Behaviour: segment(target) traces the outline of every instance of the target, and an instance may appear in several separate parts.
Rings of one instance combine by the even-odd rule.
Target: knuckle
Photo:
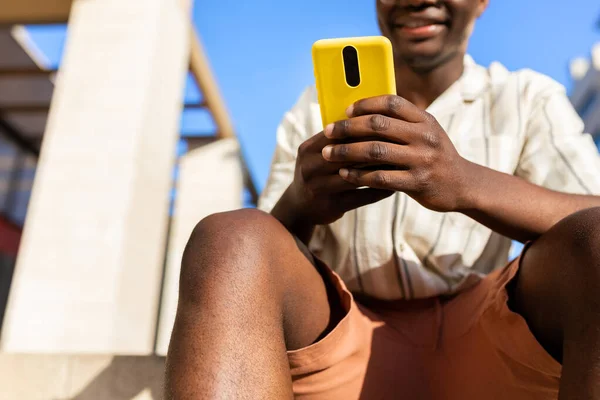
[[[414,182],[415,186],[414,188],[417,193],[422,193],[427,191],[429,185],[430,179],[430,174],[427,170],[423,170],[416,172],[414,175]]]
[[[429,151],[424,151],[421,156],[422,161],[424,165],[429,166],[433,165],[435,164],[437,159],[436,154],[434,151],[428,150]]]
[[[298,148],[298,155],[303,155],[307,153],[308,152],[309,144],[306,142],[304,142],[300,144]]]
[[[439,135],[434,131],[430,129],[426,130],[423,136],[425,142],[430,148],[437,149],[441,146],[441,141]]]
[[[337,123],[333,131],[337,130],[337,136],[346,136],[350,129],[351,125],[350,120],[346,119],[341,121]]]
[[[422,120],[428,125],[437,126],[439,125],[437,119],[431,114],[425,111],[422,111]]]
[[[364,106],[363,104],[363,100],[358,100],[353,104],[354,114],[357,115],[362,114]]]
[[[437,122],[437,121],[433,115],[429,113],[424,111],[423,114],[423,118],[425,121],[432,122]]]
[[[371,180],[372,184],[372,186],[377,187],[386,187],[389,182],[389,180],[386,174],[382,171],[378,171],[378,172],[373,173]]]
[[[343,160],[347,158],[350,152],[350,149],[348,145],[340,145],[333,147],[332,152],[333,159],[334,158],[339,160]]]
[[[389,119],[385,117],[382,115],[377,114],[369,117],[369,123],[370,127],[374,132],[378,132],[387,130],[389,127],[390,123]]]
[[[387,148],[383,143],[375,142],[369,146],[368,152],[368,156],[371,160],[380,161],[386,158],[388,152]]]
[[[403,103],[401,98],[397,96],[388,96],[386,102],[386,107],[388,111],[392,113],[397,114],[399,113],[402,107]]]
[[[423,169],[421,172],[420,180],[422,183],[422,185],[426,186],[430,185],[433,179],[433,174],[432,170],[428,169]]]

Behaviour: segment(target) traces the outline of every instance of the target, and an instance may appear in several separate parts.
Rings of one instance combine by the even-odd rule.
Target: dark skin
[[[540,344],[563,365],[559,399],[599,400],[600,396],[600,286],[600,207],[600,198],[554,192],[470,162],[460,157],[446,133],[432,116],[423,111],[463,73],[463,58],[474,23],[487,7],[488,0],[378,0],[377,11],[381,32],[393,42],[399,95],[362,100],[348,109],[349,119],[329,126],[299,147],[294,180],[269,216],[252,209],[212,216],[202,221],[193,233],[183,258],[178,310],[167,362],[166,398],[172,400],[197,399],[292,399],[291,379],[285,351],[306,347],[323,337],[340,319],[338,302],[302,245],[298,246],[293,234],[307,244],[316,225],[334,222],[350,210],[376,202],[398,191],[407,193],[425,207],[442,212],[462,212],[495,231],[521,241],[536,240],[524,257],[518,279],[512,283],[509,294],[512,309],[523,316]],[[366,170],[351,169],[356,164],[391,165],[401,168]],[[415,29],[411,22],[424,19],[433,24],[425,30]],[[498,392],[488,397],[499,398]]]

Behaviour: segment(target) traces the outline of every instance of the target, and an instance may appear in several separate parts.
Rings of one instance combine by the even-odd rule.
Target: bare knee
[[[210,252],[215,251],[232,251],[231,255],[235,256],[237,252],[233,251],[237,248],[251,247],[255,248],[265,244],[265,240],[271,239],[273,235],[279,234],[286,229],[274,218],[268,214],[258,210],[252,209],[246,209],[214,214],[207,217],[200,221],[193,230],[187,245],[186,250],[193,250],[197,248],[202,248]]]
[[[569,236],[567,242],[570,246],[572,251],[576,252],[580,252],[582,256],[592,260],[598,260],[600,255],[600,207],[583,210],[570,216],[561,222],[564,230],[565,236]]]
[[[565,286],[561,290],[573,307],[583,306],[596,312],[600,312],[600,303],[598,296],[600,289],[600,208],[592,208],[574,214],[562,222],[564,230],[565,252],[569,253],[570,263],[563,266],[566,270],[559,276],[563,278],[561,284]]]
[[[586,310],[594,307],[600,312],[600,303],[597,299],[597,294],[600,290],[600,208],[593,208],[578,212],[562,220],[536,242],[524,256],[520,280],[520,286],[524,286],[529,294],[536,294],[554,308],[565,317],[572,316],[575,311],[583,306]]]
[[[207,217],[198,223],[191,235],[183,255],[180,282],[180,294],[185,297],[196,298],[210,289],[220,285],[228,286],[233,288],[233,284],[259,285],[270,277],[269,265],[277,247],[286,246],[293,242],[293,238],[275,218],[261,211],[248,209],[216,214]]]
[[[549,234],[550,239],[547,245],[549,253],[553,253],[559,251],[563,253],[562,259],[567,262],[561,275],[566,276],[572,275],[575,280],[592,284],[597,286],[600,282],[600,207],[583,210],[573,214],[557,224]]]

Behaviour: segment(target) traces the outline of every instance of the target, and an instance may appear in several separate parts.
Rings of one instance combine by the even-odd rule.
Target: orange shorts
[[[523,318],[508,308],[506,286],[516,274],[520,265],[517,259],[503,269],[491,274],[474,287],[450,299],[432,299],[409,301],[360,303],[355,301],[337,274],[323,266],[340,295],[347,314],[335,329],[322,340],[306,348],[288,353],[296,398],[316,400],[388,399],[427,400],[491,400],[495,399],[526,400],[557,399],[561,366],[537,342]]]

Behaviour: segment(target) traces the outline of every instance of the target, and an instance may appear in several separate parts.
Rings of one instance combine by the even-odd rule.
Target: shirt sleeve
[[[525,141],[522,153],[515,174],[535,184],[557,191],[576,194],[600,194],[600,156],[591,135],[584,133],[584,124],[571,104],[562,86],[554,82],[552,89],[548,91],[540,98],[532,103],[531,111],[525,127]]]
[[[258,208],[266,212],[270,212],[293,180],[298,147],[306,140],[315,133],[312,125],[311,104],[316,96],[315,89],[311,87],[306,90],[301,96],[293,108],[285,114],[282,121],[277,130],[276,146],[267,183],[259,199]]]

